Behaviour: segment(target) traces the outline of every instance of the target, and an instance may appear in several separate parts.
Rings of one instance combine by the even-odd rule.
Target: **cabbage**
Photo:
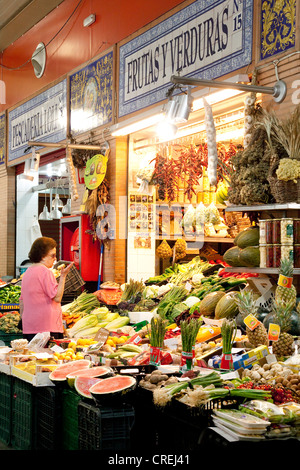
[[[191,296],[186,299],[185,299],[183,303],[189,308],[193,307],[196,303],[199,303],[199,298],[194,296]]]

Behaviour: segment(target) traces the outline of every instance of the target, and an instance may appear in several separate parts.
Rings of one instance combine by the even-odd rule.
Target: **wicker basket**
[[[64,293],[70,293],[76,291],[85,285],[85,281],[83,280],[74,264],[71,268],[71,269],[66,278],[65,283]],[[57,262],[54,266],[56,269],[62,264],[68,265],[72,262],[68,261],[60,260],[62,261]],[[59,282],[59,276],[56,281]]]
[[[268,178],[271,193],[275,199],[276,203],[282,204],[287,203],[300,203],[300,179],[298,179],[296,183],[292,181],[285,181],[277,179],[276,171],[278,167],[279,163],[279,157],[272,155],[270,163],[270,168]]]

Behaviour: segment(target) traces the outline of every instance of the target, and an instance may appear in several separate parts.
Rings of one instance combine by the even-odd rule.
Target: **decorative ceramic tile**
[[[295,46],[296,11],[296,0],[267,0],[262,1],[261,14],[261,59],[265,59]]]
[[[5,153],[6,147],[5,149],[6,137],[6,117],[4,112],[1,116],[0,114],[0,165],[5,163]]]
[[[70,125],[72,134],[78,134],[105,124],[111,122],[112,118],[113,75],[113,52],[110,52],[94,62],[88,65],[74,74],[70,76]]]
[[[213,79],[219,77],[251,63],[252,57],[252,40],[253,0],[199,0],[184,8],[167,19],[120,47],[119,56],[119,116],[123,116],[149,106],[165,99],[167,90],[171,85],[170,79],[172,75],[179,75],[197,78]]]

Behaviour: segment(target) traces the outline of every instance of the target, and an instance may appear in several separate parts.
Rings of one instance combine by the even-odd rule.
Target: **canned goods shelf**
[[[226,267],[225,270],[226,272],[245,273],[252,273],[271,274],[279,274],[279,269],[277,268],[259,268],[235,267]],[[297,275],[300,274],[300,268],[294,268],[293,273],[293,274]]]
[[[300,210],[300,204],[294,203],[287,203],[285,204],[271,204],[255,205],[251,206],[241,205],[236,206],[234,205],[230,206],[226,206],[225,211],[228,212],[247,212],[254,211],[259,212],[264,211],[279,210],[277,211],[286,210]]]

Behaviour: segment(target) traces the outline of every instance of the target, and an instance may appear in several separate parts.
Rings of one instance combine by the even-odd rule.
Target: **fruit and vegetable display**
[[[21,293],[21,286],[19,285],[10,284],[10,285],[5,286],[0,289],[0,304],[18,304]]]
[[[21,329],[19,328],[20,316],[19,312],[17,311],[8,311],[10,312],[1,315],[0,318],[0,332],[2,332],[8,334],[17,334],[21,333]]]

